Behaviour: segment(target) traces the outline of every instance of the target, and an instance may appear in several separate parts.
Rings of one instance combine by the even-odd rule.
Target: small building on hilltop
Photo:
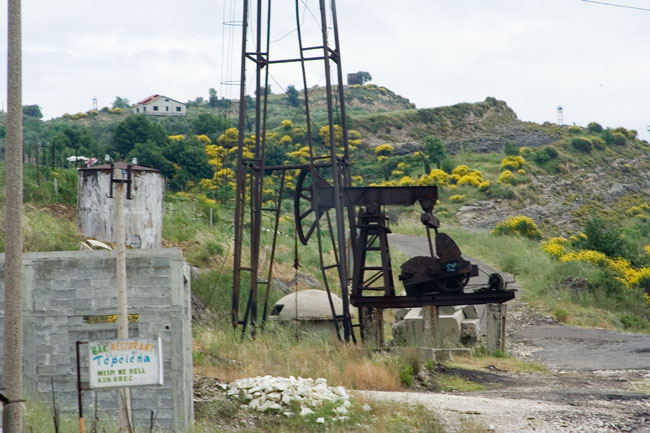
[[[135,114],[143,114],[159,116],[183,116],[187,115],[186,105],[183,103],[162,95],[154,94],[140,101],[133,106]]]

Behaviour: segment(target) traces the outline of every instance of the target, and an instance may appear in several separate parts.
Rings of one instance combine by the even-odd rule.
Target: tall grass
[[[296,340],[295,329],[290,325],[284,326],[270,321],[264,334],[258,335],[254,341],[246,338],[242,342],[239,332],[234,331],[226,325],[205,327],[195,327],[195,371],[199,374],[217,377],[224,381],[230,381],[245,377],[264,375],[284,376],[325,377],[331,385],[340,385],[353,389],[402,390],[399,378],[401,362],[397,357],[388,354],[371,352],[360,347],[339,343],[333,336],[330,340],[314,335],[304,335]]]

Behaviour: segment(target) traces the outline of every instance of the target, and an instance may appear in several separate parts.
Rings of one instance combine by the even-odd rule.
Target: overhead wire
[[[634,6],[618,4],[614,3],[603,2],[594,0],[580,0],[588,3],[592,3],[600,5],[615,7],[630,9],[643,11],[650,12],[650,8],[646,8]]]

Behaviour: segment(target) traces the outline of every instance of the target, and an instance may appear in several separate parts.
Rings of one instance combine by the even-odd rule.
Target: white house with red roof
[[[136,114],[144,114],[158,116],[185,116],[187,113],[186,105],[183,103],[162,95],[154,94],[136,103],[133,109]]]

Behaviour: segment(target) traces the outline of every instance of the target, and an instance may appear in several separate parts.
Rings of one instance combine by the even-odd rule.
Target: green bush
[[[539,240],[542,238],[542,234],[536,223],[531,218],[524,216],[513,216],[499,223],[491,230],[490,234],[497,235],[504,235],[519,236],[534,240]]]
[[[544,148],[532,153],[532,158],[535,163],[539,165],[543,165],[549,161],[558,157],[559,153],[555,148],[548,146],[544,147]]]
[[[409,387],[413,385],[414,378],[414,374],[413,367],[410,365],[406,365],[401,369],[400,374],[400,381],[405,385]]]
[[[613,144],[621,146],[625,145],[627,141],[626,136],[626,135],[621,132],[613,132],[611,135]]]
[[[591,132],[596,133],[601,133],[603,130],[603,128],[599,123],[595,122],[591,122],[587,125],[587,129]]]
[[[577,126],[569,126],[567,129],[569,133],[574,134],[578,134],[582,132],[582,128],[581,128]]]
[[[560,322],[565,323],[568,321],[569,316],[569,312],[565,309],[561,307],[557,307],[555,311],[555,315],[556,319]]]
[[[633,241],[624,236],[622,228],[618,227],[614,227],[597,216],[586,219],[583,231],[586,237],[579,237],[573,241],[573,245],[579,249],[599,251],[611,258],[622,257],[636,263],[637,257],[636,246]]]
[[[504,153],[509,156],[514,156],[519,155],[519,152],[517,148],[511,140],[506,140],[504,144]]]
[[[606,144],[605,140],[600,137],[596,136],[590,138],[594,148],[598,150],[602,150],[606,148]]]
[[[573,147],[577,150],[587,153],[591,151],[594,147],[592,142],[590,139],[583,137],[573,137],[570,142]]]

